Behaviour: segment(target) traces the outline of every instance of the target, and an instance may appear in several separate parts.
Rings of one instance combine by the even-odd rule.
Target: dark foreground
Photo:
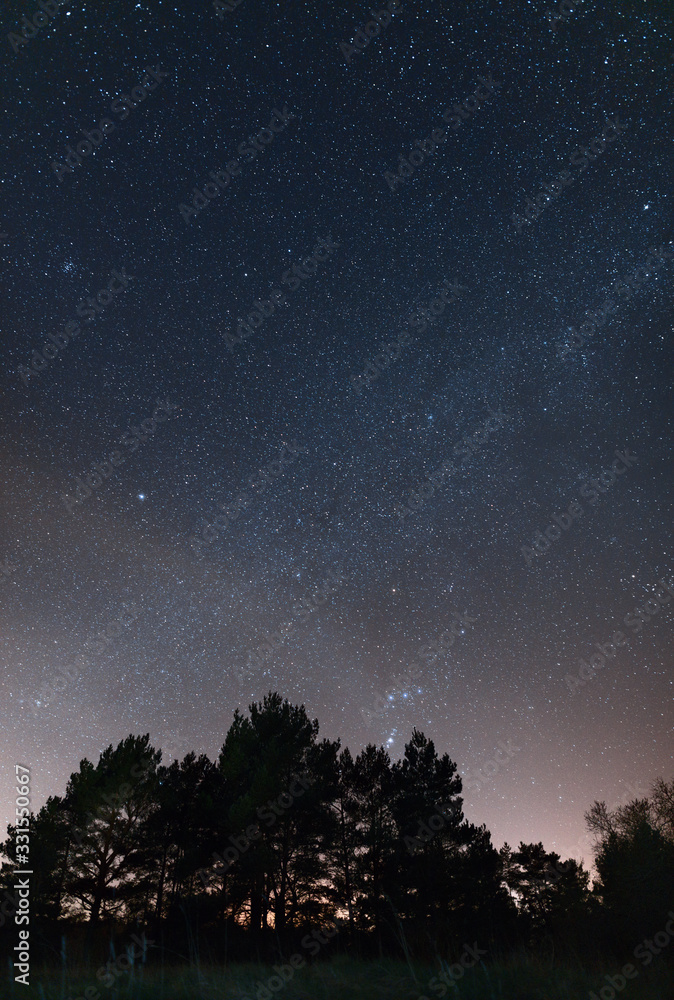
[[[578,966],[557,964],[552,958],[545,960],[522,956],[487,964],[480,962],[460,975],[454,965],[455,979],[446,967],[446,986],[439,977],[440,963],[430,966],[391,960],[363,962],[342,957],[293,970],[290,965],[232,964],[227,967],[201,966],[131,968],[116,975],[113,983],[103,975],[97,979],[97,969],[72,971],[63,977],[60,972],[34,970],[29,987],[14,983],[0,985],[2,997],[38,997],[42,1000],[225,1000],[421,1000],[445,996],[463,1000],[614,1000],[674,1000],[674,978],[670,970],[656,959],[648,968],[635,968],[637,975],[625,981],[619,964],[612,967],[601,965],[591,971]]]

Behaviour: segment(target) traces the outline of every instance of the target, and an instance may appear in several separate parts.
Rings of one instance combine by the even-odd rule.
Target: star
[[[0,647],[8,688],[37,719],[10,732],[10,755],[30,751],[44,795],[64,793],[73,764],[130,732],[172,735],[216,758],[235,710],[277,689],[356,755],[371,741],[398,759],[416,727],[459,764],[493,759],[499,737],[524,749],[509,771],[503,764],[481,796],[493,842],[559,842],[572,852],[593,800],[611,797],[623,777],[620,757],[631,752],[634,781],[671,771],[666,712],[674,620],[674,600],[647,618],[674,569],[672,526],[663,515],[674,484],[669,374],[674,346],[666,293],[674,273],[671,233],[659,225],[668,177],[664,156],[674,124],[651,97],[671,79],[668,53],[630,3],[624,17],[630,65],[642,66],[625,96],[623,63],[608,57],[600,104],[575,71],[593,37],[613,38],[608,15],[569,14],[554,0],[554,39],[541,60],[535,46],[502,44],[546,23],[546,4],[486,5],[483,18],[452,28],[452,67],[447,73],[447,15],[422,6],[413,26],[380,11],[380,29],[361,12],[340,22],[340,34],[306,31],[301,5],[283,4],[283,38],[272,23],[253,28],[251,0],[208,0],[202,45],[167,44],[174,33],[186,39],[194,27],[178,4],[169,25],[156,24],[143,0],[135,0],[111,23],[82,24],[71,41],[82,63],[105,47],[112,69],[94,85],[62,58],[65,17],[32,12],[24,34],[15,16],[8,106],[15,116],[30,102],[29,171],[11,156],[16,120],[4,132],[2,266],[9,264],[1,441]],[[128,66],[128,39],[152,30],[157,63]],[[129,500],[142,477],[155,493],[142,518]],[[633,156],[639,108],[648,106],[657,118]],[[636,452],[635,468],[613,481],[614,450]],[[581,659],[592,667],[604,656],[607,666],[580,687]],[[236,21],[247,35],[246,46],[221,45]],[[15,220],[28,205],[32,223],[16,241]],[[605,654],[620,629],[628,642],[613,658]],[[193,118],[199,96],[209,113]]]

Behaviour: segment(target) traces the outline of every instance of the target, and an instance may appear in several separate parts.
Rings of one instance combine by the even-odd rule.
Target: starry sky
[[[540,841],[563,856],[591,857],[582,814],[599,798],[614,806],[646,792],[656,775],[671,779],[673,604],[652,603],[658,580],[674,580],[671,396],[674,268],[671,19],[655,1],[620,4],[620,13],[588,0],[556,20],[557,4],[402,2],[375,36],[368,5],[243,0],[232,10],[209,3],[66,3],[19,43],[22,19],[40,7],[12,0],[3,7],[0,253],[3,308],[0,381],[0,663],[3,829],[12,814],[14,762],[32,767],[33,807],[60,793],[79,762],[132,733],[148,733],[170,758],[194,749],[215,758],[234,714],[271,689],[299,704],[356,754],[368,741],[386,745],[395,760],[417,726],[467,774],[464,810],[470,821],[487,823],[496,844]],[[567,680],[621,628],[628,640],[582,687]],[[627,450],[628,466],[602,492],[588,485]],[[608,299],[613,306],[572,350],[563,346]],[[576,502],[582,510],[561,533],[553,523]],[[651,599],[640,631],[622,622]],[[453,639],[438,654],[427,649],[455,623]],[[75,156],[88,131],[98,144]]]

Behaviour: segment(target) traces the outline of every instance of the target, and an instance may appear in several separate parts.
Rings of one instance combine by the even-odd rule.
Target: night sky
[[[215,758],[234,714],[271,689],[300,704],[355,754],[371,740],[398,758],[416,726],[456,761],[465,780],[464,811],[472,822],[487,822],[496,844],[541,841],[564,856],[591,856],[582,816],[596,798],[620,805],[672,772],[672,667],[674,560],[672,505],[672,289],[674,285],[672,19],[658,2],[620,4],[620,13],[586,0],[553,21],[557,3],[401,3],[374,26],[368,5],[241,1],[232,11],[209,3],[67,3],[41,16],[37,4],[10,0],[2,12],[3,127],[0,131],[1,418],[0,641],[2,724],[2,830],[13,815],[14,762],[32,767],[33,807],[64,791],[69,773],[129,733],[146,733],[171,757],[193,749]],[[582,686],[571,681],[598,643],[608,655]],[[48,22],[21,39],[22,15]],[[440,653],[428,646],[455,629]]]

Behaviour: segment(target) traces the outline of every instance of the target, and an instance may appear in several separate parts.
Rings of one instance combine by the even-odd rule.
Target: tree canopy
[[[166,928],[186,917],[217,935],[219,927],[259,944],[272,933],[279,938],[338,916],[345,939],[376,952],[449,947],[473,934],[483,940],[542,941],[552,934],[577,940],[585,937],[589,923],[609,940],[638,928],[647,933],[671,904],[674,870],[674,783],[657,780],[650,798],[634,801],[612,812],[595,802],[585,817],[596,839],[596,879],[593,888],[582,862],[546,851],[542,843],[520,843],[518,849],[493,847],[489,830],[464,818],[461,775],[448,754],[439,755],[432,741],[415,729],[400,761],[392,762],[386,749],[369,743],[355,757],[337,741],[319,738],[319,722],[271,691],[245,715],[237,710],[216,761],[192,753],[166,764],[148,736],[131,736],[104,750],[96,765],[85,759],[69,780],[63,797],[52,796],[31,820],[31,855],[36,874],[32,888],[33,913],[46,922],[95,926],[104,923]],[[0,879],[9,889],[16,855],[16,827],[10,826],[0,851],[4,857]]]

